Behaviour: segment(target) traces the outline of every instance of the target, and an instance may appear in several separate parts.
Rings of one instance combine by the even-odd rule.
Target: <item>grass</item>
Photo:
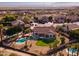
[[[46,46],[48,45],[44,42],[40,40],[38,40],[36,44],[38,46]]]
[[[42,40],[38,40],[36,44],[38,46],[47,46],[51,45],[52,47],[56,47],[59,42],[59,41],[55,39],[56,40],[48,40],[50,41]]]

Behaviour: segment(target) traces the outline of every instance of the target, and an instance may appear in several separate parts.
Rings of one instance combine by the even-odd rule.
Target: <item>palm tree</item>
[[[53,20],[52,16],[49,16],[48,18],[49,22],[52,22]]]
[[[49,46],[50,50],[52,47],[50,43]]]
[[[79,45],[77,51],[77,57],[79,54]]]
[[[75,47],[77,50],[77,57],[79,53],[79,43],[77,43],[76,42]]]
[[[73,49],[75,48],[73,44],[71,47]],[[72,51],[72,57],[73,55],[73,50]]]
[[[71,45],[72,50],[73,49],[77,49],[77,57],[78,55],[79,51],[78,53],[79,47],[79,43],[75,43]],[[72,57],[73,55],[73,50],[72,52]]]
[[[69,55],[69,49],[71,46],[72,45],[67,45],[68,53],[68,57]]]
[[[77,48],[77,57],[79,54],[79,45]]]

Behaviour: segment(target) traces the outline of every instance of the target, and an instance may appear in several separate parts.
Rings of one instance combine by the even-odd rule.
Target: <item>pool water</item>
[[[16,40],[16,44],[21,44],[25,43],[25,41],[33,39],[33,36],[28,37],[20,38]]]
[[[76,53],[77,53],[77,49],[73,48],[69,48],[69,52],[73,53],[71,52]]]
[[[17,39],[16,42],[17,44],[21,44],[25,42],[27,39],[28,38],[19,38],[21,39]]]

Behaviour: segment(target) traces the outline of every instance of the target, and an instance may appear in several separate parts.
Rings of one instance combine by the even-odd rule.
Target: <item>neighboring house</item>
[[[69,15],[65,18],[68,19],[72,22],[78,22],[79,21],[79,17],[74,15],[71,16]]]
[[[33,29],[33,28],[38,26],[39,27],[48,27],[53,25],[53,23],[49,22],[44,24],[35,23],[31,23],[31,29]]]
[[[25,23],[24,22],[20,20],[15,20],[17,21],[13,21],[12,24],[11,22],[12,26],[17,26],[21,28],[23,32],[25,25]]]
[[[66,21],[63,21],[67,18],[64,16],[58,16],[54,17],[54,23],[64,23]]]
[[[63,31],[67,32],[72,30],[79,29],[79,25],[75,24],[67,24],[62,27]]]
[[[44,24],[49,22],[48,19],[48,17],[46,16],[38,16],[40,17],[35,17],[34,20],[35,24],[36,23]]]
[[[16,21],[12,21],[11,24],[14,26],[20,25],[24,25],[24,22],[20,20],[14,20]]]
[[[36,27],[32,30],[33,32],[34,37],[38,39],[40,38],[43,39],[48,39],[55,38],[55,33],[56,35],[55,30],[56,29],[52,26],[48,27]]]

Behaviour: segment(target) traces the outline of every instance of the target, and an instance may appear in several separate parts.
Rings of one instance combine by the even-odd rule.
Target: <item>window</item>
[[[49,37],[53,37],[53,34],[51,33],[49,33]]]
[[[48,36],[50,35],[46,35],[46,38],[50,37]]]
[[[52,37],[52,35],[49,36]]]
[[[38,35],[36,32],[35,35]]]
[[[39,34],[40,37],[43,37],[45,35],[43,34]]]

